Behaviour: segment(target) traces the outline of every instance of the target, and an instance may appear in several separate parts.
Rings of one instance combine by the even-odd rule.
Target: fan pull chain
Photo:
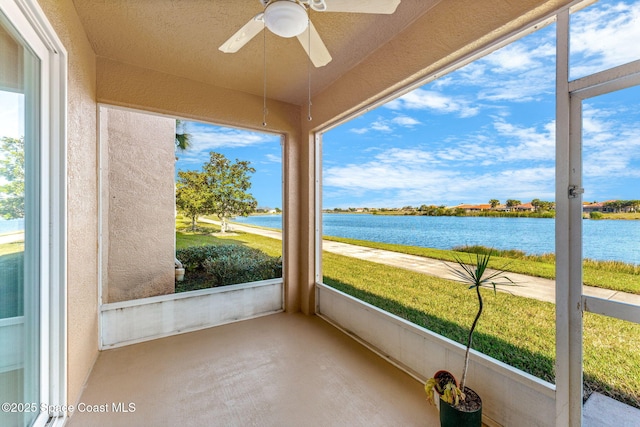
[[[267,126],[266,117],[268,113],[267,104],[267,59],[266,46],[266,32],[267,28],[265,24],[263,31],[263,121],[262,126],[265,127]]]
[[[307,25],[308,39],[308,69],[308,121],[312,121],[311,110],[312,103],[311,100],[311,42],[311,23],[308,18],[308,27]]]

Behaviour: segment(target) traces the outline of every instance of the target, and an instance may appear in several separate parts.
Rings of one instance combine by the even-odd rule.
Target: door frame
[[[7,0],[0,2],[0,9],[41,62],[40,73],[40,109],[39,114],[40,138],[39,163],[40,243],[39,253],[40,279],[40,350],[40,414],[33,426],[60,426],[65,422],[67,397],[67,335],[66,331],[67,315],[66,281],[67,277],[67,193],[66,135],[67,105],[67,52],[36,0]]]

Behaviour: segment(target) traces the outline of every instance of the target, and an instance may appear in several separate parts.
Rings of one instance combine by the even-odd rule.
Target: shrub
[[[259,250],[241,245],[206,245],[204,246],[195,246],[178,250],[176,256],[184,264],[186,271],[204,272],[210,277],[212,286],[220,286],[282,277],[282,261],[280,257],[272,257]]]
[[[480,245],[466,245],[462,246],[457,246],[452,249],[452,251],[469,253],[483,255],[487,255],[492,254],[496,256],[503,257],[518,259],[523,259],[526,257],[526,253],[524,251],[513,249],[507,250],[503,250],[495,249]]]
[[[222,246],[210,245],[204,245],[200,246],[193,246],[176,250],[176,256],[187,271],[191,271],[204,270],[204,261],[209,258],[216,256]]]
[[[603,214],[601,212],[597,211],[591,211],[589,215],[590,219],[601,219],[603,218]]]

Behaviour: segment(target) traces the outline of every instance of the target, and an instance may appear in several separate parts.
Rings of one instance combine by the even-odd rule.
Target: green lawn
[[[254,234],[238,232],[224,233],[220,233],[220,227],[212,224],[202,223],[198,223],[198,231],[194,232],[187,230],[184,222],[178,219],[177,224],[176,241],[176,248],[181,249],[189,246],[211,244],[241,244],[261,250],[271,256],[282,256],[282,243],[280,240],[270,239]]]
[[[476,300],[472,291],[457,283],[401,269],[325,252],[323,253],[324,283],[463,344],[473,316],[476,312]],[[553,304],[500,293],[485,292],[485,311],[474,336],[474,348],[488,355],[548,381],[554,382],[555,336],[555,308]],[[584,373],[586,391],[597,390],[640,408],[640,325],[586,313],[584,319]],[[238,233],[223,237],[212,228],[208,235],[183,232],[176,233],[178,247],[194,244],[242,244],[258,248],[272,255],[281,255],[282,241],[252,234]],[[414,248],[425,256],[445,259],[453,259],[449,251]],[[496,259],[498,266],[504,260]]]

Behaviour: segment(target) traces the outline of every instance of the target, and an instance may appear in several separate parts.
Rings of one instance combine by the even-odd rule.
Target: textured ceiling
[[[265,40],[266,41],[267,83],[267,97],[298,105],[305,104],[307,99],[309,61],[297,38],[283,39],[267,31],[265,39],[261,33],[236,53],[228,54],[219,51],[218,47],[254,16],[264,9],[259,0],[74,0],[75,7],[95,52],[99,56],[144,68],[151,69],[205,83],[258,95],[263,93]],[[310,10],[310,17],[334,60],[322,68],[311,67],[311,85],[313,94],[319,93],[381,46],[387,43],[440,0],[402,0],[395,13],[391,15],[315,12]]]

